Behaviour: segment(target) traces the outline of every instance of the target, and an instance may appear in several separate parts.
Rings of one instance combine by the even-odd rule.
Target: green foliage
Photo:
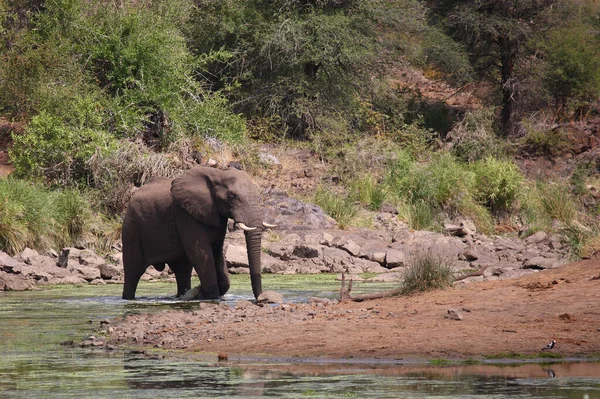
[[[517,198],[521,188],[523,177],[518,168],[512,161],[498,160],[492,157],[488,157],[474,163],[471,168],[475,174],[475,184],[474,189],[475,199],[489,208],[492,212],[509,211]]]
[[[338,222],[338,226],[342,229],[349,227],[356,216],[358,212],[358,209],[351,197],[345,197],[338,194],[321,186],[317,190],[315,194],[314,202],[323,209],[324,212],[326,213]]]
[[[507,144],[496,137],[494,127],[494,113],[493,109],[482,109],[468,112],[460,122],[455,125],[453,129],[448,135],[452,140],[452,144],[451,152],[461,161],[470,163],[488,157],[505,158],[508,151]]]
[[[402,295],[409,295],[417,292],[421,292],[444,288],[450,286],[453,281],[451,262],[438,255],[431,252],[414,254],[405,272],[402,287]]]
[[[416,230],[426,230],[432,228],[435,220],[435,215],[436,211],[433,209],[432,205],[422,200],[420,200],[410,205],[409,212],[409,218],[408,223],[410,227]]]
[[[568,26],[562,27],[551,32],[540,45],[544,55],[545,64],[542,79],[544,85],[560,108],[566,108],[572,111],[595,101],[600,97],[600,26],[593,27],[589,22],[578,18]],[[597,9],[591,14],[600,15],[600,11]]]
[[[527,135],[523,138],[521,145],[524,151],[532,155],[557,156],[563,153],[569,149],[571,144],[561,129],[557,129],[547,130],[547,131],[526,125],[528,131]]]
[[[369,210],[376,211],[380,210],[381,207],[386,198],[387,194],[385,186],[379,182],[371,175],[366,175],[354,181],[351,185],[351,192],[350,197],[355,198],[360,203],[366,206]]]
[[[543,187],[543,195],[541,198],[542,205],[549,218],[558,220],[568,225],[575,219],[577,212],[577,207],[567,187],[561,184],[550,184]]]
[[[0,244],[0,250],[14,254],[28,247],[41,249],[60,248],[66,245],[76,245],[85,239],[90,230],[90,226],[94,216],[87,201],[76,191],[51,191],[21,180],[9,179],[0,179]]]
[[[88,180],[89,174],[86,164],[94,154],[110,152],[114,147],[115,139],[106,132],[85,128],[77,129],[67,126],[58,118],[46,113],[42,113],[32,119],[24,134],[13,136],[14,144],[10,151],[10,156],[19,176],[46,177],[60,185],[67,185]]]
[[[328,131],[333,121],[348,120],[360,111],[361,100],[369,99],[375,110],[395,119],[394,95],[388,97],[389,91],[380,92],[381,59],[398,50],[399,46],[390,45],[390,41],[376,39],[381,35],[389,35],[400,41],[413,32],[428,30],[424,20],[425,10],[415,1],[391,1],[300,2],[283,0],[272,1],[256,0],[244,2],[207,0],[200,3],[197,13],[192,16],[191,41],[197,52],[206,54],[215,49],[221,49],[233,55],[226,60],[217,60],[206,64],[205,75],[212,77],[213,87],[218,89],[227,84],[237,87],[227,94],[248,117],[260,118],[280,117],[284,127],[281,134],[306,140],[312,133]],[[357,120],[357,125],[362,125],[364,121]]]

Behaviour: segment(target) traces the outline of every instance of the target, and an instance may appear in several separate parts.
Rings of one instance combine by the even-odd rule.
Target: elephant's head
[[[263,222],[264,211],[260,204],[260,198],[257,190],[247,173],[236,169],[221,170],[205,167],[199,167],[190,170],[173,180],[171,192],[177,204],[185,209],[195,218],[205,224],[216,227],[223,226],[227,223],[227,219],[231,219],[245,230],[246,241],[253,294],[257,298],[262,293],[261,276],[261,238],[264,227],[273,227]]]

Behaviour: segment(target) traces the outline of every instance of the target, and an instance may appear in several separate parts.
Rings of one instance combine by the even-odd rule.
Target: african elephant
[[[222,170],[206,167],[198,167],[187,171],[174,179],[164,178],[154,178],[134,193],[124,218],[122,231],[124,274],[123,299],[133,299],[140,278],[148,266],[152,265],[159,270],[163,270],[166,263],[174,271],[177,284],[177,296],[181,296],[191,288],[191,274],[193,266],[201,281],[201,297],[205,299],[215,299],[225,294],[231,286],[223,252],[223,246],[229,218],[233,219],[245,232],[253,294],[257,298],[262,293],[261,276],[261,236],[264,228],[274,226],[263,222],[263,210],[259,204],[259,195],[249,176],[245,172],[234,169]]]

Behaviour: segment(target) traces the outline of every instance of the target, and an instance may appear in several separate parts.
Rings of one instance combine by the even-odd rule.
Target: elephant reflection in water
[[[196,270],[200,280],[199,297],[203,299],[217,299],[228,291],[230,284],[223,251],[228,219],[232,219],[244,230],[248,255],[252,290],[256,299],[262,293],[261,274],[261,241],[263,229],[275,226],[262,221],[264,213],[257,190],[247,173],[236,169],[219,170],[207,167],[198,167],[187,171],[174,179],[164,178],[154,178],[134,193],[123,221],[123,260],[125,277],[122,298],[134,299],[139,279],[150,264],[161,271],[167,263],[175,274],[177,285],[177,296],[181,297],[190,289],[192,268]]]

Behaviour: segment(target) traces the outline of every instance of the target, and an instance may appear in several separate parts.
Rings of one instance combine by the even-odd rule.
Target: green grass
[[[337,221],[339,227],[342,229],[349,227],[357,215],[358,213],[358,208],[352,199],[349,197],[337,194],[334,192],[323,187],[319,187],[314,198],[315,203],[323,209],[323,211]]]
[[[541,352],[537,354],[529,355],[519,353],[511,352],[500,352],[500,353],[489,355],[484,356],[484,358],[489,360],[512,359],[529,359],[546,358],[561,359],[565,356],[558,353],[550,352]]]
[[[451,285],[453,278],[451,264],[448,260],[440,256],[430,252],[414,254],[407,267],[402,285],[402,294],[407,295],[412,293],[444,288]]]

